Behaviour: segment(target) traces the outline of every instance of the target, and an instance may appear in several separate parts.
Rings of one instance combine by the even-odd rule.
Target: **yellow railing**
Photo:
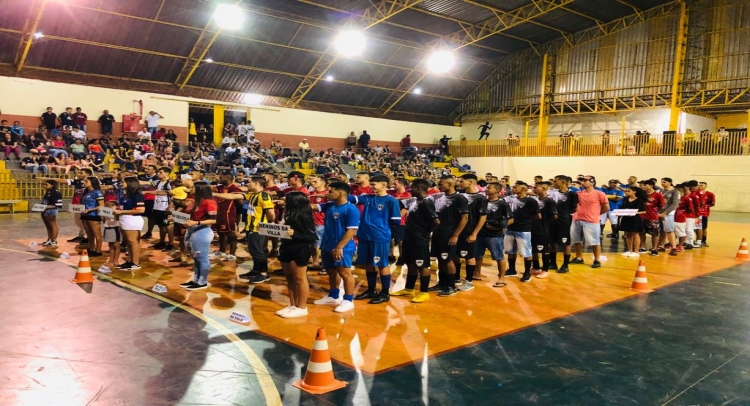
[[[716,155],[748,155],[747,132],[733,133],[697,134],[663,134],[616,136],[586,136],[488,140],[472,140],[449,142],[449,154],[458,157],[492,157],[496,156],[535,157],[592,156],[675,156]]]

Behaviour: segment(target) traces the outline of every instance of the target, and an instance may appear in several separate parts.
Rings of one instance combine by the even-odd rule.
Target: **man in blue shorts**
[[[353,257],[356,249],[353,239],[359,226],[360,214],[356,206],[348,202],[349,186],[342,182],[334,182],[329,185],[328,202],[321,205],[312,205],[313,209],[325,213],[325,228],[321,245],[321,253],[322,267],[328,272],[329,282],[329,295],[313,302],[318,305],[339,305],[333,310],[340,313],[353,310],[354,280],[351,270]],[[344,284],[344,290],[343,301],[340,297],[340,291],[338,287],[338,277],[342,277]]]
[[[518,181],[512,188],[514,195],[505,197],[506,202],[510,208],[513,214],[513,218],[508,221],[508,227],[504,239],[504,244],[505,252],[508,256],[509,267],[505,275],[511,277],[517,277],[518,273],[516,270],[515,262],[518,254],[524,259],[524,272],[520,282],[529,282],[531,278],[532,257],[531,234],[532,223],[535,219],[540,217],[538,204],[536,200],[528,195],[528,185],[522,181]]]
[[[496,182],[491,182],[486,185],[485,191],[487,199],[487,217],[483,227],[479,232],[475,245],[476,270],[481,272],[485,251],[489,249],[492,260],[497,261],[498,273],[498,281],[492,286],[497,287],[506,286],[505,277],[505,272],[507,269],[507,262],[504,256],[504,242],[503,231],[507,225],[508,219],[512,218],[512,214],[507,204],[500,196],[502,189],[501,183]]]

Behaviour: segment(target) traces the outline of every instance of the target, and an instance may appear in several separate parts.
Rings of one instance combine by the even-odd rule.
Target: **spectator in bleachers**
[[[41,121],[48,131],[55,129],[57,122],[57,115],[53,111],[53,107],[47,107],[46,112],[41,115]]]
[[[115,117],[110,114],[108,110],[103,110],[103,114],[99,117],[98,121],[101,126],[101,130],[102,134],[107,135],[112,134],[113,129],[113,125],[115,122]]]
[[[31,157],[26,157],[21,160],[21,168],[32,171],[32,174],[36,175],[40,171],[44,174],[46,174],[48,170],[47,163],[47,159],[39,154],[38,152],[34,152]]]
[[[24,130],[19,121],[14,121],[13,125],[10,128],[10,132],[20,139],[25,136],[24,135]]]
[[[77,106],[76,111],[73,115],[72,115],[74,123],[74,127],[77,126],[80,130],[85,132],[86,131],[87,123],[87,114],[83,113],[81,108]]]
[[[71,154],[75,160],[79,160],[85,158],[86,154],[86,148],[83,144],[82,139],[76,137],[74,143],[70,146]]]
[[[75,125],[73,117],[73,108],[71,107],[66,107],[65,111],[63,112],[57,117],[61,126],[66,126],[71,127]]]
[[[0,146],[3,150],[5,154],[5,160],[10,160],[10,156],[11,152],[15,155],[17,160],[20,160],[20,151],[18,145],[18,139],[9,131],[0,133]]]
[[[158,113],[154,111],[149,111],[149,114],[146,116],[145,121],[146,122],[148,131],[153,135],[157,130],[158,125],[158,121],[160,118],[164,118],[163,116]]]

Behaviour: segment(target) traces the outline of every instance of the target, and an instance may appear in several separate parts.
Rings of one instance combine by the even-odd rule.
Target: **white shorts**
[[[121,230],[126,231],[140,231],[143,229],[144,221],[142,216],[124,215],[119,216],[119,222]]]
[[[609,220],[611,225],[617,225],[618,223],[618,216],[614,215],[612,211],[608,212],[600,215],[600,224],[602,225],[606,225],[606,222],[608,218]]]
[[[674,212],[671,212],[664,217],[666,218],[661,219],[661,223],[662,229],[665,233],[674,232],[675,230]]]
[[[686,223],[674,223],[674,228],[675,236],[678,238],[682,238],[687,236],[686,231]]]

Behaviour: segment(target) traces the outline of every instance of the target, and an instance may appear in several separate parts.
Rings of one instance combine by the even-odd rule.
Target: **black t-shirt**
[[[576,212],[578,203],[578,194],[572,191],[573,190],[569,190],[564,193],[559,193],[555,195],[556,199],[556,204],[558,213],[558,217],[561,221],[570,222],[571,220],[571,216]]]
[[[102,115],[100,116],[98,121],[103,124],[111,124],[115,119],[113,115],[109,114],[107,115]]]
[[[46,128],[51,129],[55,128],[57,116],[55,113],[44,112],[41,117]],[[71,119],[71,123],[72,123],[72,117]]]
[[[503,229],[507,227],[507,223],[508,219],[512,218],[512,214],[506,202],[502,198],[492,201],[487,199],[487,218],[484,226],[480,231],[478,235],[479,238],[490,238],[503,236]]]
[[[436,210],[434,201],[430,199],[425,199],[419,200],[416,198],[411,198],[400,201],[402,206],[408,210],[404,232],[405,239],[411,242],[416,242],[425,243],[429,240],[432,229],[433,220],[438,217]]]
[[[49,189],[44,195],[40,203],[49,206],[53,205],[58,208],[62,208],[62,195],[60,191],[53,189]]]
[[[466,197],[468,204],[468,221],[461,234],[463,236],[467,236],[472,233],[478,222],[481,216],[487,216],[487,200],[485,195],[480,193],[461,193]]]
[[[63,126],[72,126],[74,125],[74,121],[72,115],[66,112],[62,112],[59,117],[60,121]],[[46,125],[46,120],[45,123]]]
[[[454,232],[459,224],[461,215],[468,214],[469,211],[467,198],[462,194],[456,193],[449,195],[442,193],[430,196],[434,201],[440,224],[434,234],[449,238]]]
[[[523,198],[518,198],[515,194],[504,198],[506,202],[512,211],[514,220],[513,224],[509,225],[507,229],[509,231],[522,232],[531,232],[532,223],[534,217],[539,211],[538,203],[534,198],[527,196]]]
[[[554,220],[556,215],[558,214],[555,201],[551,197],[548,196],[544,199],[534,198],[537,202],[541,215],[541,219],[534,217],[532,224],[532,234],[547,235],[549,234],[549,229],[550,225]]]

